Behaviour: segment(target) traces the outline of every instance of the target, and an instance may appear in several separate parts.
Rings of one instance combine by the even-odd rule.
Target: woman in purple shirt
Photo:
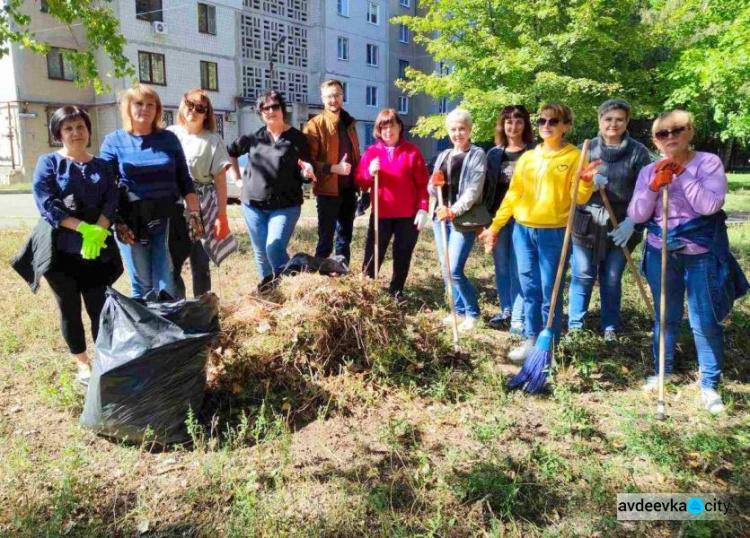
[[[665,379],[669,380],[673,370],[675,345],[683,315],[683,296],[687,293],[689,319],[695,342],[700,370],[700,382],[703,404],[708,411],[715,414],[723,412],[724,406],[717,390],[720,379],[723,359],[723,328],[721,323],[726,315],[718,315],[717,305],[714,300],[721,292],[717,278],[717,253],[696,235],[697,230],[721,210],[727,190],[727,178],[720,158],[713,154],[694,151],[691,147],[694,131],[691,115],[685,111],[675,110],[662,114],[654,123],[652,129],[654,143],[666,158],[643,168],[639,175],[633,197],[628,208],[628,216],[636,223],[648,223],[649,233],[644,255],[645,272],[655,301],[660,297],[661,249],[662,242],[659,231],[662,225],[662,186],[668,188],[668,248],[670,252],[667,265],[666,332]],[[655,369],[658,374],[659,326],[659,310],[657,306],[653,338]],[[642,389],[652,392],[658,388],[658,376],[649,377]]]

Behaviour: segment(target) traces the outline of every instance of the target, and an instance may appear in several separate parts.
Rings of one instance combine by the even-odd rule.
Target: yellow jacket
[[[525,152],[518,161],[507,193],[490,226],[491,230],[496,233],[506,224],[511,217],[524,226],[536,228],[560,228],[566,226],[573,196],[575,173],[581,153],[574,145],[568,144],[558,151],[545,153],[541,143],[534,150]],[[576,200],[576,204],[585,204],[592,195],[593,182],[580,181]]]

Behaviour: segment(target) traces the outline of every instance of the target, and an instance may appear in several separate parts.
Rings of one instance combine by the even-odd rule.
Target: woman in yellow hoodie
[[[573,111],[561,102],[541,105],[537,122],[542,143],[533,150],[523,154],[517,164],[507,193],[490,226],[479,237],[489,247],[494,247],[500,229],[513,217],[516,223],[513,234],[513,242],[524,299],[525,342],[509,354],[510,360],[521,361],[525,359],[533,347],[548,318],[557,267],[560,259],[568,216],[574,199],[576,204],[586,204],[592,193],[592,180],[598,162],[591,163],[583,171],[578,193],[573,193],[575,174],[581,151],[563,139],[573,124]],[[553,332],[557,341],[560,335],[562,311],[562,287],[560,288],[554,317]]]

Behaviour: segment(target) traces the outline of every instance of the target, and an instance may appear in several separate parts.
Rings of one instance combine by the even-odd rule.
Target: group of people
[[[721,209],[728,184],[719,157],[690,149],[694,131],[691,117],[683,111],[666,112],[653,123],[653,140],[663,157],[653,164],[646,148],[627,134],[631,108],[625,101],[609,100],[599,108],[599,135],[590,144],[580,176],[580,188],[574,192],[581,151],[564,139],[573,124],[573,110],[559,103],[541,105],[536,123],[541,143],[535,146],[531,115],[521,104],[504,108],[497,119],[495,144],[487,153],[471,141],[472,120],[468,110],[455,109],[445,117],[451,147],[441,152],[429,168],[418,148],[405,139],[404,124],[395,109],[382,109],[374,122],[374,143],[361,154],[354,118],[343,109],[343,84],[329,79],[320,86],[324,112],[309,120],[303,132],[286,123],[286,101],[273,89],[258,94],[256,108],[264,127],[227,145],[216,132],[216,120],[209,96],[201,90],[187,91],[180,102],[176,126],[163,128],[161,99],[152,87],[137,84],[121,95],[122,128],[106,136],[97,157],[87,152],[92,126],[87,111],[71,105],[58,109],[50,121],[51,132],[63,148],[40,158],[33,180],[33,195],[54,244],[46,265],[34,260],[34,281],[45,276],[60,307],[63,335],[78,364],[81,380],[90,374],[81,312],[83,300],[95,339],[106,290],[126,267],[134,298],[143,300],[185,296],[180,269],[189,256],[195,296],[211,290],[210,260],[217,263],[237,246],[227,221],[227,172],[242,178],[241,203],[261,284],[270,284],[289,261],[287,248],[302,210],[304,183],[313,182],[319,222],[315,257],[335,255],[349,266],[358,192],[368,192],[379,210],[377,223],[371,211],[362,270],[373,277],[392,240],[393,271],[388,292],[396,297],[403,294],[419,233],[429,220],[431,195],[445,201],[433,211],[433,230],[445,284],[451,286],[462,333],[474,330],[481,315],[477,292],[464,270],[477,238],[492,250],[500,311],[488,324],[525,336],[523,344],[509,353],[512,360],[525,360],[547,320],[569,212],[574,210],[568,330],[583,329],[594,282],[599,278],[602,304],[601,326],[606,340],[615,342],[620,323],[621,279],[625,267],[624,246],[631,250],[642,238],[642,225],[650,228],[643,266],[654,297],[660,296],[661,195],[669,188],[669,289],[667,313],[667,377],[671,373],[685,290],[700,366],[704,403],[711,413],[723,410],[718,387],[723,355],[722,323],[736,294],[726,291],[742,277],[739,267],[727,272],[731,258]],[[558,299],[553,328],[556,339],[561,334],[562,302]],[[612,227],[602,196],[606,192],[619,226]],[[658,309],[653,346],[658,357]],[[649,378],[644,389],[654,390],[656,378]],[[241,173],[237,161],[247,155],[247,164]]]

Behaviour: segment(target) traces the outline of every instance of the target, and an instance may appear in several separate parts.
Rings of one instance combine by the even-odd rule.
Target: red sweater
[[[370,162],[376,158],[380,157],[379,187],[378,191],[379,207],[379,215],[380,219],[414,217],[419,209],[428,211],[429,195],[427,189],[429,178],[425,162],[418,147],[402,138],[395,146],[393,158],[391,161],[384,142],[379,140],[368,148],[360,160],[355,177],[356,186],[370,191],[374,182],[369,170]]]

